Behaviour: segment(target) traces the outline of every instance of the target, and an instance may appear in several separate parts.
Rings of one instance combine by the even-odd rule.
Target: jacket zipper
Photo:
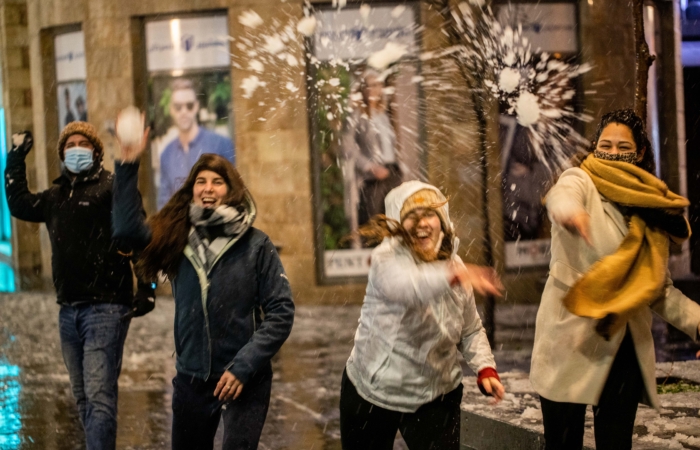
[[[207,305],[208,289],[210,284],[208,274],[204,269],[194,251],[189,244],[185,248],[184,253],[187,258],[192,264],[198,276],[201,289],[201,300],[204,314],[208,345],[209,358],[208,365],[208,369],[205,381],[207,380],[211,374],[212,348],[209,323],[208,320],[208,310]],[[221,251],[217,256],[210,269],[211,272],[222,255],[226,253],[230,247],[238,241],[244,232],[236,238],[231,240]]]
[[[207,337],[209,357],[207,374],[204,381],[208,380],[211,373],[211,356],[212,350],[210,332],[208,317],[207,300],[209,284],[208,276],[201,265],[199,261],[195,256],[193,251],[189,245],[186,245],[184,252],[185,255],[192,264],[198,276],[201,290],[201,299],[205,322],[205,326]]]

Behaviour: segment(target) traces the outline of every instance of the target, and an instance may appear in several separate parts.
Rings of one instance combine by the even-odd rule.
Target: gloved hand
[[[140,317],[152,311],[155,307],[155,293],[154,289],[150,288],[148,289],[139,289],[135,296],[132,304],[134,312],[134,317]]]
[[[13,145],[11,151],[17,151],[22,154],[26,156],[33,147],[33,137],[31,131],[24,131],[20,133],[16,133],[12,135],[12,143]]]
[[[135,317],[140,317],[152,311],[155,307],[155,283],[145,283],[139,282],[137,291],[132,302],[132,309],[126,314],[121,317],[121,320],[128,320]]]

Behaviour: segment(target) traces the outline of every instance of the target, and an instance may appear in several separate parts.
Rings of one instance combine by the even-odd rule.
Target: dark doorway
[[[684,67],[685,105],[686,129],[687,142],[686,146],[687,160],[687,191],[691,205],[689,209],[689,217],[693,234],[691,238],[691,269],[693,273],[700,275],[700,67]]]

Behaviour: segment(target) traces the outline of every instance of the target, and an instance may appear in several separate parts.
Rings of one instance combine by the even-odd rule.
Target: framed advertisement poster
[[[57,35],[54,39],[57,98],[57,103],[59,134],[68,123],[75,121],[88,121],[86,82],[86,65],[84,45],[84,35],[82,31],[76,31]]]
[[[384,198],[388,191],[405,181],[424,178],[425,168],[422,140],[421,95],[418,79],[420,74],[416,36],[418,10],[415,5],[397,4],[382,4],[368,8],[359,4],[355,7],[317,9],[315,14],[319,25],[307,43],[310,50],[308,88],[311,131],[316,230],[317,272],[320,283],[356,282],[365,279],[369,270],[369,259],[371,251],[357,231],[375,215],[384,213]]]
[[[233,131],[230,62],[227,18],[224,14],[148,21],[145,25],[146,58],[148,73],[148,116],[152,126],[151,139],[151,165],[156,195],[157,209],[161,209],[184,182],[191,168],[203,153],[217,153],[235,164],[235,148]]]
[[[543,200],[550,186],[553,175],[543,162],[534,156],[532,140],[529,128],[519,124],[514,116],[507,114],[505,106],[501,105],[499,142],[501,153],[503,209],[505,267],[512,270],[547,267],[550,263],[551,235],[551,224],[548,219]],[[536,54],[548,53],[552,59],[568,62],[574,62],[579,49],[576,4],[563,2],[533,2],[499,3],[496,7],[496,14],[502,25],[520,24],[523,35],[531,43],[531,47]],[[577,108],[576,101],[577,95],[562,101],[561,107]],[[572,81],[568,81],[567,89],[578,90],[578,86]]]

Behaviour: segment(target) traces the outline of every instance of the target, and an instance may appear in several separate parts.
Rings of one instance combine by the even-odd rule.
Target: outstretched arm
[[[7,157],[5,173],[5,183],[6,195],[10,212],[15,217],[21,220],[33,222],[45,222],[46,191],[36,194],[30,192],[28,188],[25,159],[33,145],[33,139],[31,133],[27,131],[25,132],[13,135],[13,146]]]
[[[581,236],[590,246],[592,242],[590,235],[590,217],[586,207],[585,190],[586,178],[587,176],[583,170],[577,168],[565,171],[555,185],[548,193],[546,197],[546,205],[549,215],[551,221],[564,228],[571,233]]]
[[[143,249],[151,240],[151,231],[145,221],[140,194],[137,187],[138,178],[139,158],[145,149],[148,138],[149,129],[145,129],[140,143],[126,144],[118,138],[120,146],[119,160],[115,162],[115,174],[113,190],[112,230],[114,238],[127,240],[136,250]],[[141,118],[141,127],[143,127],[144,117],[142,113]]]

